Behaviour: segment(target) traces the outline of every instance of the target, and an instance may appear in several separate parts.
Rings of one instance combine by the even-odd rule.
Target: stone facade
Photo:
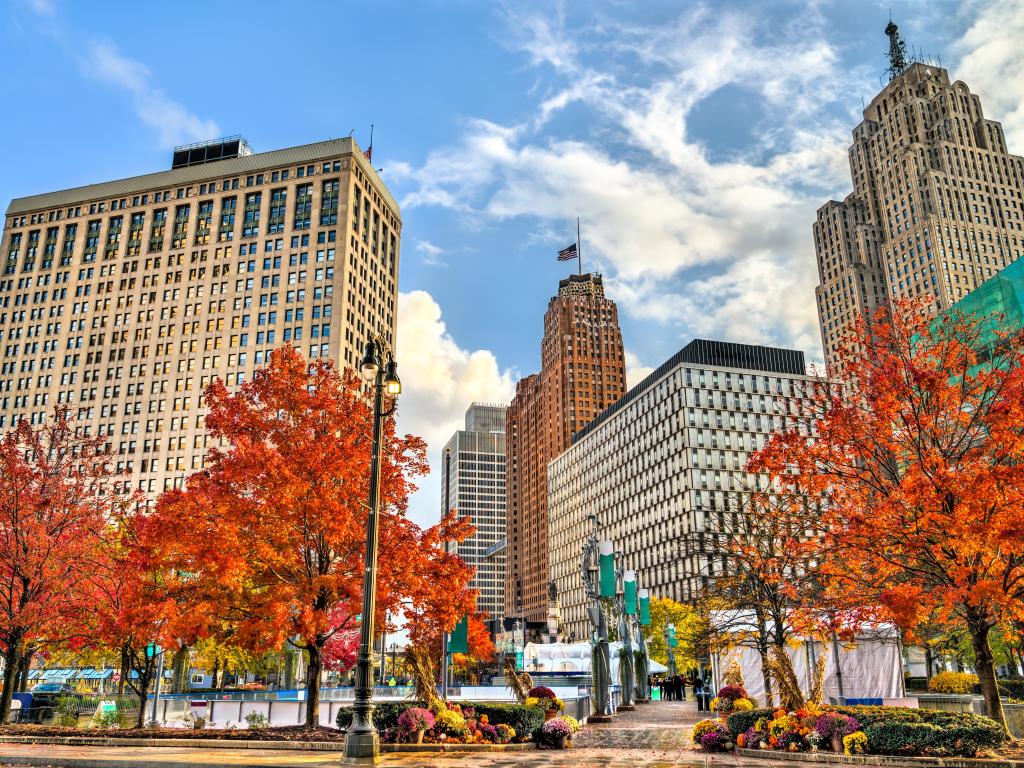
[[[980,99],[962,82],[951,82],[945,68],[915,62],[883,88],[863,112],[864,119],[854,130],[849,159],[854,191],[843,201],[829,201],[818,212],[814,233],[819,279],[815,295],[829,376],[841,371],[836,353],[849,326],[861,315],[901,298],[932,297],[935,311],[942,312],[1024,252],[1024,158],[1008,153],[1001,124],[985,118]]]
[[[182,485],[187,474],[202,468],[207,446],[203,399],[204,386],[218,376],[232,388],[251,377],[275,348],[291,342],[308,358],[324,358],[355,368],[370,332],[378,331],[394,342],[401,224],[398,206],[352,139],[339,139],[258,154],[248,154],[80,188],[15,199],[8,208],[0,251],[0,432],[23,418],[40,424],[58,403],[68,403],[84,433],[107,435],[127,490],[138,489],[151,495]]]

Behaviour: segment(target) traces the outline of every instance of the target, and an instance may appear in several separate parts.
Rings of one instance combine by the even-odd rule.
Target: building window
[[[172,233],[172,241],[171,245],[172,249],[183,248],[185,244],[188,221],[190,213],[190,204],[176,206],[175,216]]]
[[[337,223],[338,202],[339,190],[339,181],[335,179],[322,182],[321,210],[320,223],[323,226],[332,225]]]
[[[209,243],[210,233],[212,224],[213,200],[208,200],[199,202],[197,224],[194,243],[200,245]]]
[[[283,232],[285,223],[286,205],[286,200],[287,190],[283,188],[279,188],[271,191],[271,195],[268,225],[268,234],[275,234]]]
[[[306,229],[310,227],[311,221],[312,199],[313,185],[308,183],[300,185],[296,188],[296,200],[294,214],[294,229]]]
[[[247,238],[259,235],[259,229],[261,198],[261,192],[247,194],[245,198],[245,205],[242,237]]]

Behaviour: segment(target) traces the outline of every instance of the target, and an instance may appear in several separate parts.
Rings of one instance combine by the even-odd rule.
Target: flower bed
[[[432,712],[413,702],[376,704],[373,715],[373,724],[384,743],[466,744],[497,744],[520,743],[535,740],[544,722],[545,714],[542,708],[511,704],[496,704],[450,703],[447,709]],[[336,722],[338,728],[345,729],[351,724],[352,712],[349,707],[338,711]]]
[[[729,739],[734,739],[738,747],[795,752],[836,751],[849,755],[863,753],[906,756],[973,757],[979,752],[999,747],[1006,739],[996,722],[988,718],[972,714],[881,706],[817,706],[809,704],[795,712],[761,709],[734,713],[727,719],[728,727],[723,730],[719,722],[711,720],[702,721],[694,728],[694,741],[707,751],[719,751],[730,748]],[[710,738],[705,745],[705,738],[710,734],[719,734]]]

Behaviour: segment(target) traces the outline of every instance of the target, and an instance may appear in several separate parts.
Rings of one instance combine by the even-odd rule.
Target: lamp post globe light
[[[383,422],[394,410],[394,405],[384,411],[384,394],[395,397],[401,393],[401,383],[397,373],[397,364],[388,343],[378,334],[368,342],[360,367],[361,374],[372,390],[373,408],[373,422],[369,493],[369,506],[366,530],[365,563],[359,651],[357,659],[352,723],[345,734],[343,755],[346,763],[367,764],[376,763],[379,759],[379,738],[372,722],[374,616],[375,612],[380,494],[381,457]]]

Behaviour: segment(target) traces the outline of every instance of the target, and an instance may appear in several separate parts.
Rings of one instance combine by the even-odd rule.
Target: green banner
[[[650,603],[649,590],[645,589],[639,589],[639,607],[640,625],[647,626],[651,624],[650,614]]]
[[[637,614],[637,584],[635,571],[626,571],[624,575],[625,609],[627,615],[634,616]]]
[[[678,646],[678,643],[676,635],[676,628],[670,624],[667,629],[668,639],[668,645],[673,648]]]
[[[468,617],[462,616],[449,635],[448,652],[452,654],[458,653],[463,654],[468,654]]]
[[[612,541],[599,541],[599,563],[600,597],[615,597],[615,578],[614,546]]]

